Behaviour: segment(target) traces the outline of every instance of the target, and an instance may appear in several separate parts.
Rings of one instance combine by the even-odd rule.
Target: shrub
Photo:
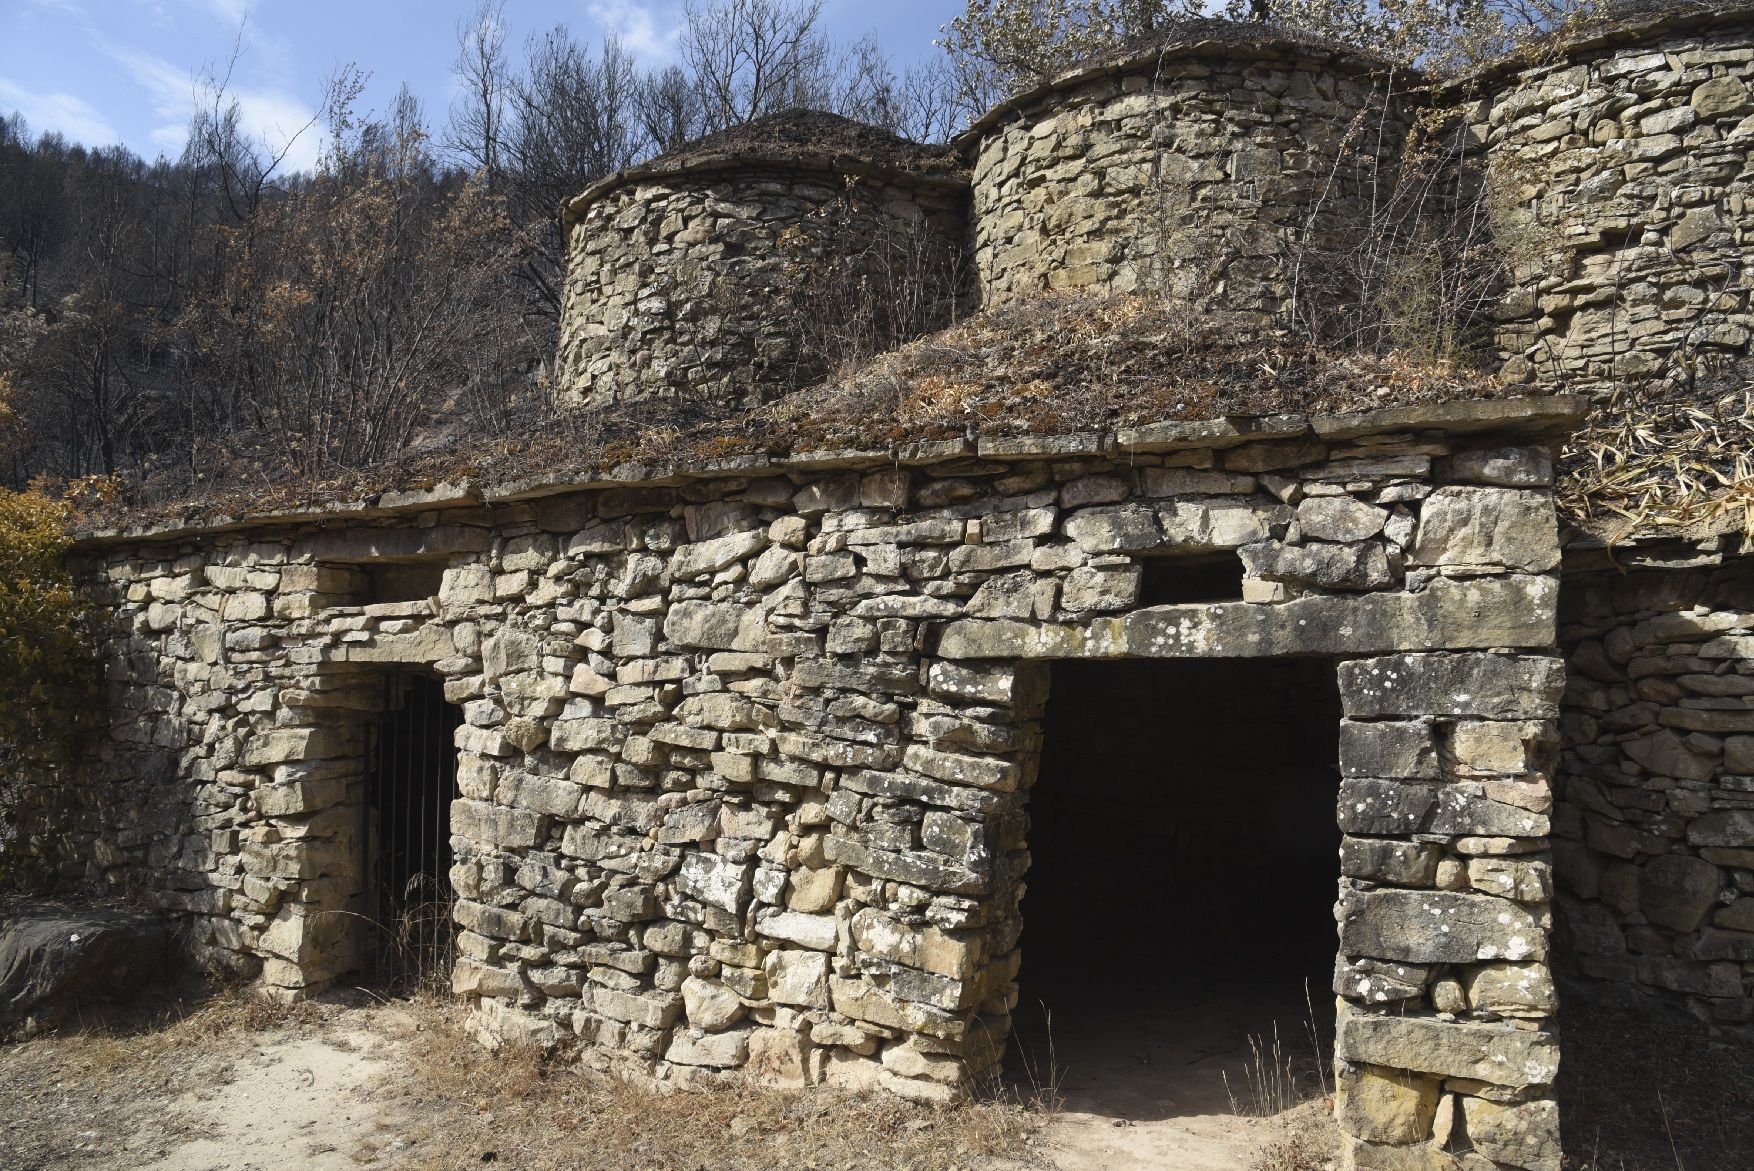
[[[6,878],[20,856],[40,855],[42,842],[23,840],[37,833],[52,834],[61,828],[53,816],[21,836],[20,809],[30,795],[62,792],[80,745],[101,714],[100,679],[92,636],[92,611],[63,560],[69,545],[70,506],[34,491],[13,492],[0,489],[0,879]]]

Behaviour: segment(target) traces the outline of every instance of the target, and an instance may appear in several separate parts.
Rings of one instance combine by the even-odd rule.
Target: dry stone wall
[[[559,382],[563,399],[593,409],[655,398],[712,410],[751,406],[819,380],[832,363],[855,355],[834,350],[837,339],[898,341],[948,324],[954,311],[965,222],[966,185],[959,175],[924,174],[835,156],[770,160],[713,156],[675,166],[661,166],[594,188],[568,212],[568,263],[559,354]]]
[[[1162,426],[1109,437],[932,444],[897,455],[806,459],[666,484],[623,485],[342,524],[285,525],[87,548],[115,596],[114,733],[91,791],[103,831],[85,855],[94,875],[178,911],[200,953],[294,996],[322,987],[359,963],[361,745],[386,671],[429,670],[463,711],[452,831],[458,936],[453,981],[487,1040],[581,1038],[594,1060],[684,1081],[730,1073],[949,1098],[996,1069],[1016,994],[1029,813],[1051,658],[1317,656],[1331,661],[1342,695],[1338,954],[1340,1114],[1356,1166],[1401,1166],[1466,1142],[1503,1167],[1557,1168],[1549,943],[1548,775],[1563,672],[1554,648],[1558,553],[1549,452],[1514,404],[1349,419]],[[1207,603],[1141,605],[1141,594],[1214,557],[1237,558],[1238,598]],[[363,602],[360,585],[383,563],[442,566],[437,594],[411,601]]]
[[[1572,579],[1561,633],[1571,670],[1563,721],[1565,756],[1555,829],[1566,959],[1577,974],[1636,1002],[1645,996],[1684,1001],[1703,1019],[1754,1038],[1754,563],[1742,558],[1714,568],[1599,573]]]
[[[1649,18],[1611,34],[1581,39],[1560,56],[1491,82],[1492,92],[1468,111],[1475,138],[1484,143],[1499,190],[1497,229],[1504,244],[1520,261],[1497,333],[1508,379],[1519,382],[1563,380],[1606,387],[1683,374],[1697,363],[1745,352],[1750,336],[1749,201],[1754,191],[1754,11],[1744,4]]]
[[[1177,26],[1152,47],[1114,53],[994,109],[957,142],[972,179],[926,148],[891,140],[871,154],[872,129],[798,113],[798,139],[784,152],[756,146],[684,152],[604,182],[573,202],[560,360],[562,398],[591,407],[661,398],[708,409],[754,404],[821,377],[826,367],[802,322],[892,309],[924,289],[971,285],[974,302],[992,305],[1058,290],[1159,291],[1193,307],[1270,323],[1352,327],[1361,296],[1419,301],[1417,283],[1363,294],[1359,271],[1386,263],[1367,247],[1437,211],[1424,176],[1400,185],[1396,164],[1413,121],[1453,111],[1464,130],[1463,177],[1437,184],[1450,194],[1475,190],[1482,161],[1490,241],[1459,225],[1455,236],[1475,260],[1492,248],[1513,263],[1497,313],[1496,339],[1504,375],[1514,382],[1606,388],[1676,375],[1746,352],[1751,328],[1745,233],[1754,135],[1754,6],[1688,4],[1590,29],[1551,55],[1511,64],[1434,94],[1417,78],[1344,49],[1216,20]],[[956,296],[913,307],[885,339],[900,341],[948,322]],[[863,283],[884,291],[857,310],[824,290]],[[851,133],[864,145],[839,150],[832,139]]]
[[[1369,202],[1404,141],[1407,125],[1388,70],[1370,61],[1277,40],[1211,41],[1195,39],[1083,72],[989,114],[962,140],[973,161],[972,253],[983,303],[998,304],[1051,291],[1163,292],[1198,308],[1231,311],[1265,322],[1285,319],[1297,297],[1299,275],[1308,294],[1318,281],[1317,264],[1300,273],[1298,260],[1344,250],[1367,232]]]

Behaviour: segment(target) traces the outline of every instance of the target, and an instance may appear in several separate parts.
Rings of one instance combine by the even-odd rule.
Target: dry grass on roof
[[[1658,395],[1624,392],[1626,402],[1609,402],[1596,409],[1564,448],[1558,487],[1563,512],[1590,527],[1624,534],[1690,530],[1737,531],[1754,536],[1754,381],[1754,371],[1732,369]]]
[[[961,171],[961,163],[948,146],[917,143],[886,130],[824,111],[796,107],[696,139],[633,170],[681,168],[703,161],[745,155],[755,158],[841,156],[893,169],[951,175]]]
[[[827,380],[766,405],[720,418],[693,417],[685,408],[656,404],[574,416],[542,437],[520,442],[516,456],[531,474],[650,459],[682,463],[738,454],[882,449],[911,441],[1089,433],[1153,422],[1289,413],[1330,414],[1509,394],[1498,381],[1458,366],[1417,361],[1407,356],[1325,351],[1282,333],[1261,331],[1144,296],[1048,296],[995,308],[865,361],[849,363]]]
[[[446,433],[379,466],[296,476],[276,470],[269,446],[241,446],[224,459],[215,454],[204,482],[135,485],[123,498],[89,512],[92,527],[153,523],[193,524],[357,501],[390,489],[421,489],[444,483],[496,484],[536,477],[584,480],[624,462],[694,464],[721,457],[848,449],[871,450],[916,440],[1064,434],[1109,430],[1143,423],[1286,413],[1328,414],[1510,394],[1493,379],[1462,367],[1401,356],[1325,350],[1286,334],[1253,329],[1146,297],[1083,295],[1045,297],[996,308],[863,362],[849,363],[826,382],[757,408],[716,418],[688,402],[651,402],[591,412],[559,412],[520,421],[497,438]]]
[[[1146,296],[1051,296],[997,307],[941,332],[920,339],[807,391],[763,409],[777,426],[816,446],[846,446],[920,438],[1067,433],[1117,428],[1146,422],[1285,413],[1328,414],[1507,394],[1499,382],[1453,364],[1322,348]]]

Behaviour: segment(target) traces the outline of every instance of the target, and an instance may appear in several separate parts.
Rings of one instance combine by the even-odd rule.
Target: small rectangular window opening
[[[413,602],[428,599],[439,593],[446,564],[443,560],[417,561],[362,564],[355,566],[365,579],[365,588],[360,592],[365,604],[384,604]]]
[[[1212,556],[1151,558],[1143,561],[1139,605],[1150,606],[1238,601],[1242,599],[1244,570],[1241,559],[1232,552]]]

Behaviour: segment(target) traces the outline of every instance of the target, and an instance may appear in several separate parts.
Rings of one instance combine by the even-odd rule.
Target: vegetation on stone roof
[[[817,446],[853,445],[859,441],[1083,432],[1161,421],[1285,413],[1332,414],[1384,407],[1507,395],[1500,383],[1462,367],[1347,349],[1331,350],[1282,332],[1250,328],[1223,316],[1194,311],[1157,297],[1118,295],[1065,295],[1005,304],[848,371],[825,386],[760,409],[778,432],[794,434]]]
[[[1578,525],[1614,540],[1637,534],[1699,535],[1735,531],[1754,538],[1754,379],[1746,369],[1729,368],[1689,386],[1642,394],[1632,391],[1599,405],[1565,447],[1560,468],[1559,497],[1562,510]]]
[[[684,147],[654,158],[647,166],[656,169],[666,165],[680,169],[704,159],[735,155],[749,158],[843,156],[893,169],[953,173],[960,169],[948,147],[913,142],[882,128],[823,110],[794,108],[693,140]]]
[[[296,477],[273,475],[269,462],[219,467],[191,491],[183,481],[135,483],[108,499],[86,498],[86,527],[101,529],[274,513],[446,483],[507,481],[533,476],[584,481],[626,461],[698,462],[738,455],[780,456],[840,449],[872,450],[916,441],[1089,433],[1149,423],[1288,413],[1328,414],[1526,393],[1461,366],[1321,347],[1287,332],[1253,329],[1147,296],[1067,295],[1010,304],[980,314],[868,361],[850,364],[826,382],[758,407],[718,417],[690,402],[648,402],[592,411],[557,411],[518,419],[496,435],[446,434],[368,468]]]
[[[1384,408],[1519,397],[1529,392],[1461,364],[1319,346],[1284,332],[1251,329],[1147,296],[1064,295],[1004,305],[841,371],[824,383],[749,410],[718,416],[684,400],[623,404],[606,410],[554,411],[520,418],[495,435],[445,433],[370,467],[294,476],[240,459],[190,488],[185,482],[73,485],[85,531],[218,521],[328,507],[398,491],[423,491],[438,485],[490,485],[537,477],[556,483],[598,479],[620,464],[687,465],[740,456],[784,457],[829,451],[890,449],[918,441],[1088,434],[1147,424],[1286,414],[1333,415]],[[1560,453],[1558,496],[1567,522],[1612,542],[1638,535],[1754,531],[1754,377],[1732,367],[1689,385],[1626,389],[1621,399],[1599,403]]]

